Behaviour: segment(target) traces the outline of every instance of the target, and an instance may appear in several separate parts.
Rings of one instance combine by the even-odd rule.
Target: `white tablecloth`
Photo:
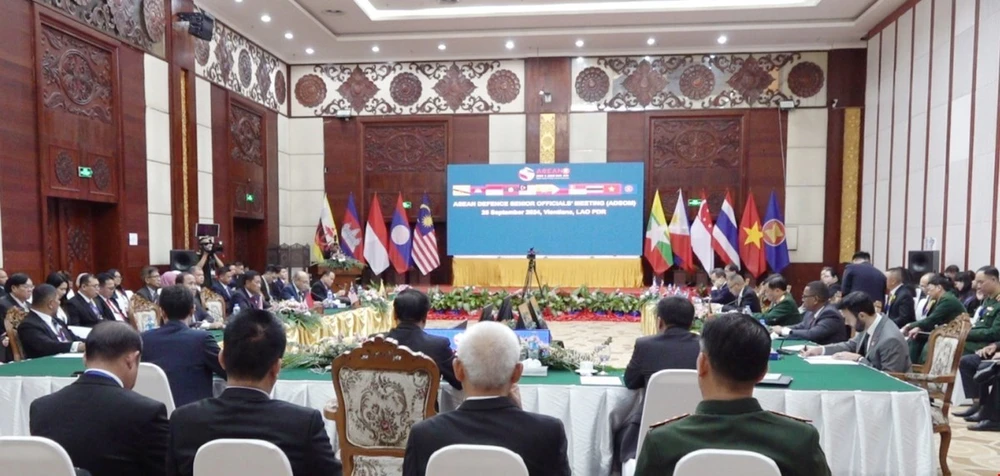
[[[928,400],[925,392],[792,391],[777,389],[760,389],[754,393],[764,408],[812,420],[820,433],[821,443],[834,475],[853,476],[930,476],[936,474],[936,461]],[[640,404],[640,393],[620,387],[599,387],[548,385],[523,385],[520,390],[525,410],[553,416],[563,421],[567,434],[569,459],[575,476],[594,476],[611,474],[612,436],[634,406]],[[28,435],[28,407],[34,399],[51,393],[73,382],[73,378],[35,377],[2,377],[0,381],[0,435]],[[331,382],[279,380],[274,391],[275,398],[320,410],[335,395]],[[440,407],[445,412],[457,407],[463,397],[445,384]],[[327,430],[336,447],[335,429],[333,422],[327,422]]]

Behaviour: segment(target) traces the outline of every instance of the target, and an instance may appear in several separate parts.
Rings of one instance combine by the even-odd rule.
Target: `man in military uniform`
[[[802,316],[792,296],[788,291],[788,285],[786,280],[783,276],[775,274],[766,279],[764,286],[764,291],[770,302],[772,303],[770,309],[766,312],[753,315],[757,319],[763,319],[767,326],[790,326],[798,324],[802,321]]]
[[[911,362],[915,364],[919,364],[924,362],[926,355],[925,345],[927,341],[927,335],[920,332],[930,333],[937,326],[947,324],[962,314],[966,312],[965,308],[955,295],[949,292],[952,286],[951,280],[943,275],[935,274],[929,278],[926,291],[930,299],[927,304],[929,308],[927,317],[909,324],[902,329],[903,334],[908,337]]]
[[[967,336],[964,351],[965,355],[970,355],[992,343],[1000,340],[1000,320],[998,316],[1000,312],[1000,302],[996,299],[1000,293],[1000,271],[994,266],[984,266],[977,271],[975,280],[985,298],[979,309],[979,317]]]
[[[703,398],[694,415],[683,415],[652,426],[639,453],[635,475],[640,476],[672,475],[676,465],[683,456],[700,449],[730,449],[752,451],[769,457],[775,461],[783,476],[823,476],[832,474],[819,443],[819,433],[807,421],[764,410],[752,396],[755,384],[762,380],[768,368],[771,341],[767,330],[748,316],[732,313],[723,315],[706,323],[701,334],[701,350],[697,363],[698,381]]]

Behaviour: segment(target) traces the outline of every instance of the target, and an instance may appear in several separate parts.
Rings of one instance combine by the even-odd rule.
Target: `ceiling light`
[[[442,51],[446,50],[447,46],[443,43],[442,43],[438,45],[438,49]]]
[[[242,0],[235,0],[236,3],[241,3],[244,1]]]
[[[290,40],[294,38],[294,36],[292,32],[286,32],[284,36],[285,38]]]
[[[577,63],[581,63],[580,64],[584,63],[584,57],[581,56],[576,58]]]
[[[656,44],[656,39],[651,37],[652,38],[647,39],[646,43],[651,46]]]
[[[515,43],[514,42],[509,40],[509,41],[506,42],[505,47],[509,50],[514,48],[515,47]]]
[[[309,47],[310,48],[306,48],[305,51],[307,54],[311,55],[315,53],[315,51],[313,48]]]
[[[649,56],[644,56],[644,60],[646,61],[650,61],[651,59],[651,57]]]
[[[376,46],[372,46],[371,51],[375,53],[378,53],[380,50],[379,46],[375,45]]]
[[[267,23],[271,21],[272,20],[271,16],[267,14],[263,14],[260,19],[262,20],[260,21]]]
[[[577,39],[575,43],[576,47],[583,47],[585,43],[584,44],[584,40],[580,39]]]
[[[720,35],[717,40],[718,44],[726,44],[728,40],[728,39],[726,35]]]

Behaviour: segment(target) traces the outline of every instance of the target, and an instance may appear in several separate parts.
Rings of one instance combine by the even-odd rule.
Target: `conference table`
[[[765,409],[809,419],[818,429],[823,449],[834,475],[898,475],[919,476],[936,474],[936,462],[928,398],[925,391],[863,366],[809,364],[796,356],[784,356],[781,360],[771,361],[770,371],[792,376],[793,380],[789,388],[759,387],[754,393]],[[568,455],[575,476],[611,475],[614,431],[622,426],[630,412],[641,407],[642,393],[615,385],[597,386],[581,385],[579,376],[572,372],[550,371],[547,377],[523,377],[520,384],[523,409],[559,418],[564,423],[568,442]],[[33,400],[61,389],[74,381],[72,373],[83,370],[82,360],[77,357],[48,357],[0,366],[0,435],[28,435],[29,406]],[[306,369],[285,369],[273,392],[274,398],[321,410],[335,396],[330,373]],[[455,410],[463,398],[461,393],[442,383],[440,406],[442,411]],[[326,425],[335,447],[337,443],[334,424],[328,421]],[[224,383],[218,380],[217,392],[224,388]],[[612,376],[621,376],[622,371],[611,371]]]

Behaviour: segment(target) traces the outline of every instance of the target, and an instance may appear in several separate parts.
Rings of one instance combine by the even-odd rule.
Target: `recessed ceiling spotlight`
[[[267,23],[271,21],[272,20],[271,16],[267,14],[263,14],[260,19],[262,20],[260,21]]]
[[[375,45],[373,47],[372,45],[371,51],[375,53],[378,53],[380,50],[379,46]]]
[[[577,41],[576,39],[575,46],[578,47],[583,47],[585,43],[584,40],[580,39],[578,39]]]
[[[236,3],[241,3],[244,1],[242,0],[235,0]]]
[[[650,61],[651,59],[651,57],[649,56],[644,56],[644,60],[646,61]]]
[[[576,58],[577,63],[581,63],[580,64],[584,63],[585,60],[584,57],[581,56]]]
[[[443,43],[442,43],[438,45],[438,49],[442,51],[446,50],[447,48],[447,46]]]
[[[284,36],[285,38],[290,40],[294,38],[294,36],[292,32],[286,32]]]
[[[511,50],[509,49],[514,49],[515,45],[514,41],[508,40],[505,44],[506,49]]]
[[[726,44],[728,40],[728,39],[726,35],[720,35],[717,40],[718,44]]]
[[[315,52],[315,50],[313,48],[309,47],[305,49],[305,52],[310,55],[314,54]]]
[[[656,39],[651,37],[646,41],[647,45],[651,45],[649,46],[655,45],[656,41]]]

